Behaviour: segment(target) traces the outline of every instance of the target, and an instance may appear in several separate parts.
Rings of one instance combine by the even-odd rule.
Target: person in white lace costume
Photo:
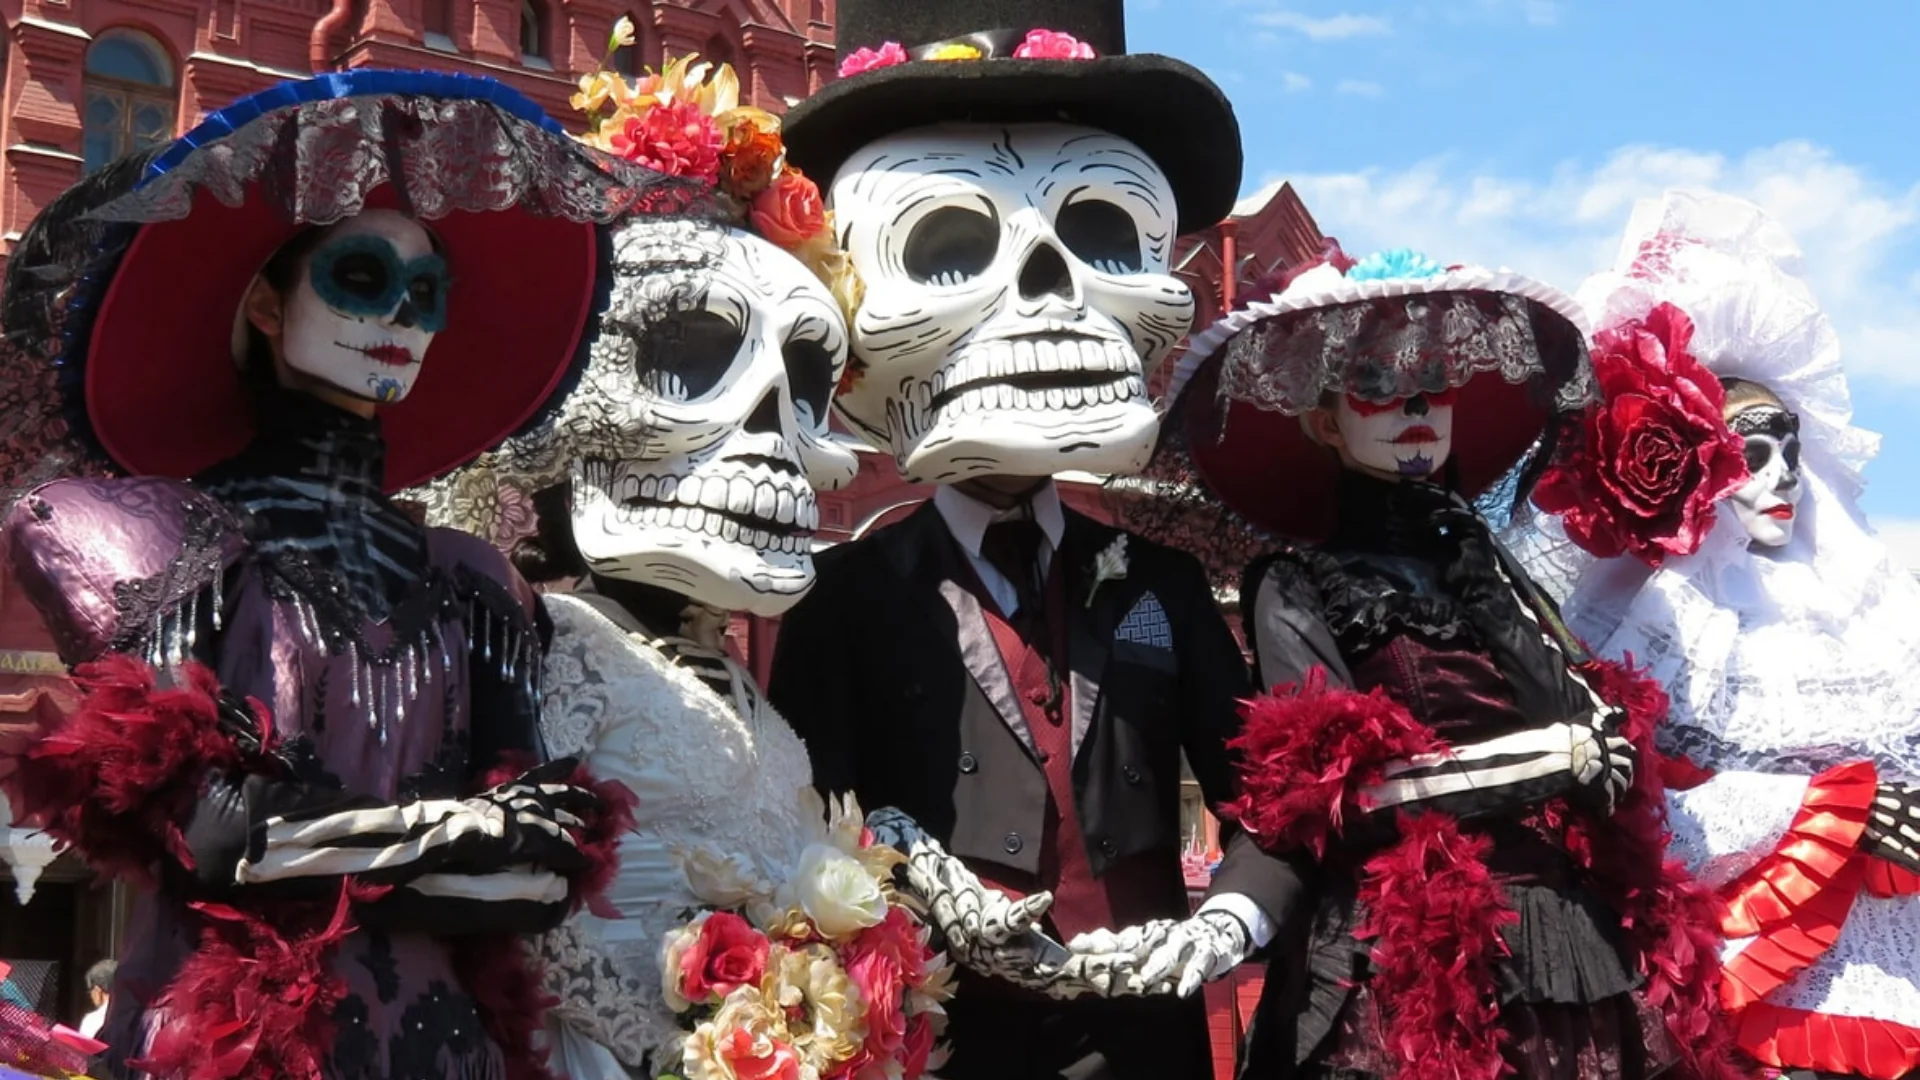
[[[1693,352],[1714,375],[1758,384],[1799,420],[1798,503],[1751,530],[1736,495],[1720,504],[1714,528],[1698,552],[1653,570],[1630,557],[1596,562],[1575,549],[1552,518],[1529,522],[1530,567],[1562,595],[1572,628],[1610,658],[1632,657],[1669,691],[1673,708],[1662,746],[1713,772],[1710,779],[1668,796],[1674,847],[1705,884],[1736,895],[1782,843],[1822,773],[1850,763],[1870,764],[1873,802],[1850,872],[1873,876],[1877,858],[1912,868],[1911,789],[1904,783],[1920,773],[1920,587],[1867,526],[1856,501],[1879,438],[1855,427],[1835,333],[1801,276],[1799,251],[1782,227],[1752,204],[1711,193],[1673,192],[1637,207],[1614,270],[1592,278],[1580,292],[1598,327],[1644,315],[1660,302],[1672,302],[1694,321]],[[1812,1055],[1797,1055],[1790,1039],[1764,1040],[1743,1029],[1742,1046],[1768,1064],[1829,1075],[1899,1076],[1914,1068],[1920,1051],[1890,1052],[1895,1042],[1920,1048],[1920,903],[1910,896],[1878,897],[1854,879],[1856,895],[1836,899],[1844,921],[1833,944],[1759,1002],[1767,1021],[1823,1032]],[[1729,964],[1758,941],[1730,921]],[[1755,475],[1779,472],[1763,447],[1747,438]],[[1878,1048],[1870,1067],[1857,1050],[1835,1049],[1861,1032]]]

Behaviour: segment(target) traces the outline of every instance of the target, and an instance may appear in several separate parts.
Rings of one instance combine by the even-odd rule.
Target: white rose
[[[885,921],[888,906],[879,884],[861,863],[834,847],[826,844],[811,844],[803,851],[798,868],[784,891],[788,903],[799,907],[825,937],[840,939]]]

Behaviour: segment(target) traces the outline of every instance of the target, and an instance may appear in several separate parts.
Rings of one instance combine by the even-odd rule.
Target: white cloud
[[[1376,98],[1384,96],[1386,90],[1378,83],[1353,79],[1341,79],[1335,87],[1335,92],[1340,95]]]
[[[1589,274],[1610,264],[1633,203],[1670,187],[1703,187],[1749,198],[1774,213],[1802,246],[1813,286],[1837,324],[1850,372],[1920,386],[1920,293],[1913,287],[1920,272],[1920,184],[1903,189],[1884,182],[1811,143],[1794,140],[1735,157],[1699,151],[1642,146],[1622,147],[1597,166],[1566,162],[1544,179],[1483,171],[1455,158],[1435,159],[1406,168],[1289,177],[1322,227],[1356,252],[1401,245],[1419,248],[1440,259],[1510,266],[1572,290]]]
[[[1251,20],[1260,26],[1297,32],[1314,41],[1340,40],[1357,37],[1386,35],[1392,32],[1390,21],[1379,16],[1345,13],[1324,17],[1315,17],[1289,10],[1277,10],[1255,14]]]
[[[1282,88],[1289,93],[1300,93],[1310,90],[1312,86],[1312,80],[1307,76],[1297,72],[1288,71],[1281,74]]]
[[[1911,569],[1920,570],[1920,519],[1896,519],[1880,520],[1874,524],[1875,530],[1894,556]]]

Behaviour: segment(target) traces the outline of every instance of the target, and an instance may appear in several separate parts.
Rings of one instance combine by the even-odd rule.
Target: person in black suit
[[[1053,0],[1037,3],[852,0],[839,8],[843,77],[787,115],[789,162],[831,183],[833,210],[863,291],[851,314],[853,366],[835,404],[852,428],[892,451],[905,478],[942,485],[910,519],[822,554],[814,591],[784,618],[768,692],[808,745],[819,787],[910,816],[874,815],[875,829],[912,853],[913,886],[940,906],[993,912],[988,931],[944,943],[969,971],[953,1004],[947,1080],[1131,1077],[1177,1080],[1211,1075],[1204,1013],[1190,991],[1263,945],[1305,888],[1301,876],[1234,836],[1209,901],[1191,916],[1180,861],[1181,755],[1214,806],[1233,797],[1228,742],[1239,728],[1237,702],[1252,691],[1246,665],[1197,560],[1064,509],[1051,474],[1065,469],[1125,473],[1145,463],[1158,429],[1144,378],[1192,325],[1193,295],[1167,268],[1174,235],[1211,225],[1229,212],[1239,181],[1239,140],[1230,105],[1202,73],[1166,57],[1126,56],[1119,0]],[[1146,982],[1189,995],[1115,1000]]]

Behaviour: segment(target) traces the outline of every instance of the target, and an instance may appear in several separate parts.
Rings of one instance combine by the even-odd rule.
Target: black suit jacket
[[[961,858],[1032,874],[1037,871],[1048,790],[1008,676],[968,582],[967,558],[930,502],[903,522],[822,554],[816,587],[783,621],[769,688],[771,701],[807,742],[820,788],[856,794],[863,808],[899,807]],[[1121,532],[1068,510],[1058,558],[1067,576],[1075,799],[1093,873],[1144,855],[1165,861],[1166,875],[1155,874],[1154,917],[1184,918],[1187,912],[1180,870],[1180,759],[1182,750],[1209,803],[1216,807],[1233,794],[1232,768],[1226,743],[1239,729],[1238,701],[1252,691],[1247,667],[1195,558],[1128,534],[1126,576],[1094,585],[1093,565]],[[1213,890],[1247,894],[1278,922],[1296,907],[1303,885],[1292,867],[1263,855],[1242,836],[1233,836]]]

